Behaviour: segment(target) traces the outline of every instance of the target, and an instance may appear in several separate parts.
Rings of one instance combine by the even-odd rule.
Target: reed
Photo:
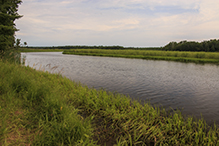
[[[5,61],[12,63],[19,64],[21,63],[21,58],[20,60],[21,56],[20,53],[18,53],[20,52],[14,49],[12,50],[0,51],[0,60]]]
[[[148,103],[142,104],[121,94],[117,94],[101,90],[92,89],[63,77],[58,74],[51,74],[47,72],[37,71],[31,68],[0,61],[0,114],[0,145],[91,145],[111,145],[115,144],[120,145],[219,145],[219,130],[217,125],[212,126],[208,126],[203,119],[195,119],[191,117],[186,117],[182,115],[179,110],[170,115],[164,108],[158,107],[154,107]]]
[[[210,63],[219,64],[219,53],[217,52],[189,52],[171,51],[151,50],[113,50],[95,49],[78,49],[74,50],[64,50],[63,54],[69,54],[82,55],[101,56],[115,57],[132,58],[148,59],[159,60],[167,60],[185,62],[205,63]]]

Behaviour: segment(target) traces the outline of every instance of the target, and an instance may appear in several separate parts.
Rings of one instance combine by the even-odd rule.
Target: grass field
[[[21,52],[62,52],[65,50],[61,49],[29,49],[25,48],[25,49],[22,48],[18,50]]]
[[[211,53],[213,52],[186,52],[172,51],[168,51],[148,50],[114,50],[94,49],[77,49],[75,50],[64,50],[63,54],[69,54],[82,55],[101,56],[115,57],[134,58],[146,59],[161,60],[167,60],[185,62],[205,63],[210,63],[219,64],[219,53],[217,52]]]
[[[209,127],[204,120],[195,120],[191,117],[184,118],[179,111],[173,114],[166,113],[165,109],[157,108],[153,108],[150,104],[146,103],[143,105],[121,94],[116,94],[102,90],[91,89],[83,85],[71,81],[57,74],[52,74],[41,71],[37,71],[29,67],[18,65],[4,61],[0,61],[0,127],[0,145],[91,145],[146,145],[219,145],[219,130],[216,125]]]

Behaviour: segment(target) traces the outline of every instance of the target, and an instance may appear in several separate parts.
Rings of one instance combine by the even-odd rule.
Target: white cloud
[[[118,44],[126,46],[160,46],[164,45],[170,41],[175,40],[189,39],[196,40],[218,37],[219,32],[219,4],[218,0],[191,0],[189,1],[181,0],[105,0],[27,0],[19,7],[19,13],[25,16],[16,22],[17,26],[21,31],[16,33],[18,37],[27,41],[29,45],[54,45],[56,42],[59,45],[71,44],[71,45],[83,43],[84,44],[100,44],[107,45]]]

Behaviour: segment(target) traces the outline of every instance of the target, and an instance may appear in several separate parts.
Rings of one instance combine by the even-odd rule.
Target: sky
[[[18,13],[24,16],[15,22],[16,26],[19,30],[16,34],[16,38],[21,39],[21,42],[27,42],[28,46],[46,46],[87,45],[91,46],[96,45],[110,46],[117,45],[128,47],[157,47],[164,46],[170,42],[174,41],[178,42],[184,40],[201,42],[201,41],[213,39],[219,39],[219,0],[23,0],[23,2],[19,7]]]

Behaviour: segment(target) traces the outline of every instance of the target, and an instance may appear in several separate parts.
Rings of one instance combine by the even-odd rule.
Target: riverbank
[[[18,50],[21,52],[62,52],[65,50],[63,49],[30,49],[26,48],[22,48]]]
[[[64,54],[82,55],[97,56],[117,57],[128,58],[150,59],[155,60],[165,60],[174,61],[185,62],[204,63],[208,63],[219,64],[219,53],[217,52],[187,52],[173,51],[169,51],[149,50],[113,50],[95,49],[77,49],[73,50],[64,50],[63,53]]]
[[[0,129],[0,145],[25,145],[29,144],[36,145],[99,145],[111,145],[115,144],[120,145],[162,145],[166,144],[173,145],[215,145],[219,144],[219,130],[216,126],[210,127],[206,124],[204,120],[195,120],[190,117],[184,118],[179,111],[172,115],[168,114],[164,109],[154,108],[148,103],[142,105],[136,101],[131,101],[131,99],[120,94],[115,94],[102,90],[89,89],[88,87],[71,81],[57,74],[51,74],[35,70],[31,68],[0,61],[0,101],[0,118],[2,119]]]

